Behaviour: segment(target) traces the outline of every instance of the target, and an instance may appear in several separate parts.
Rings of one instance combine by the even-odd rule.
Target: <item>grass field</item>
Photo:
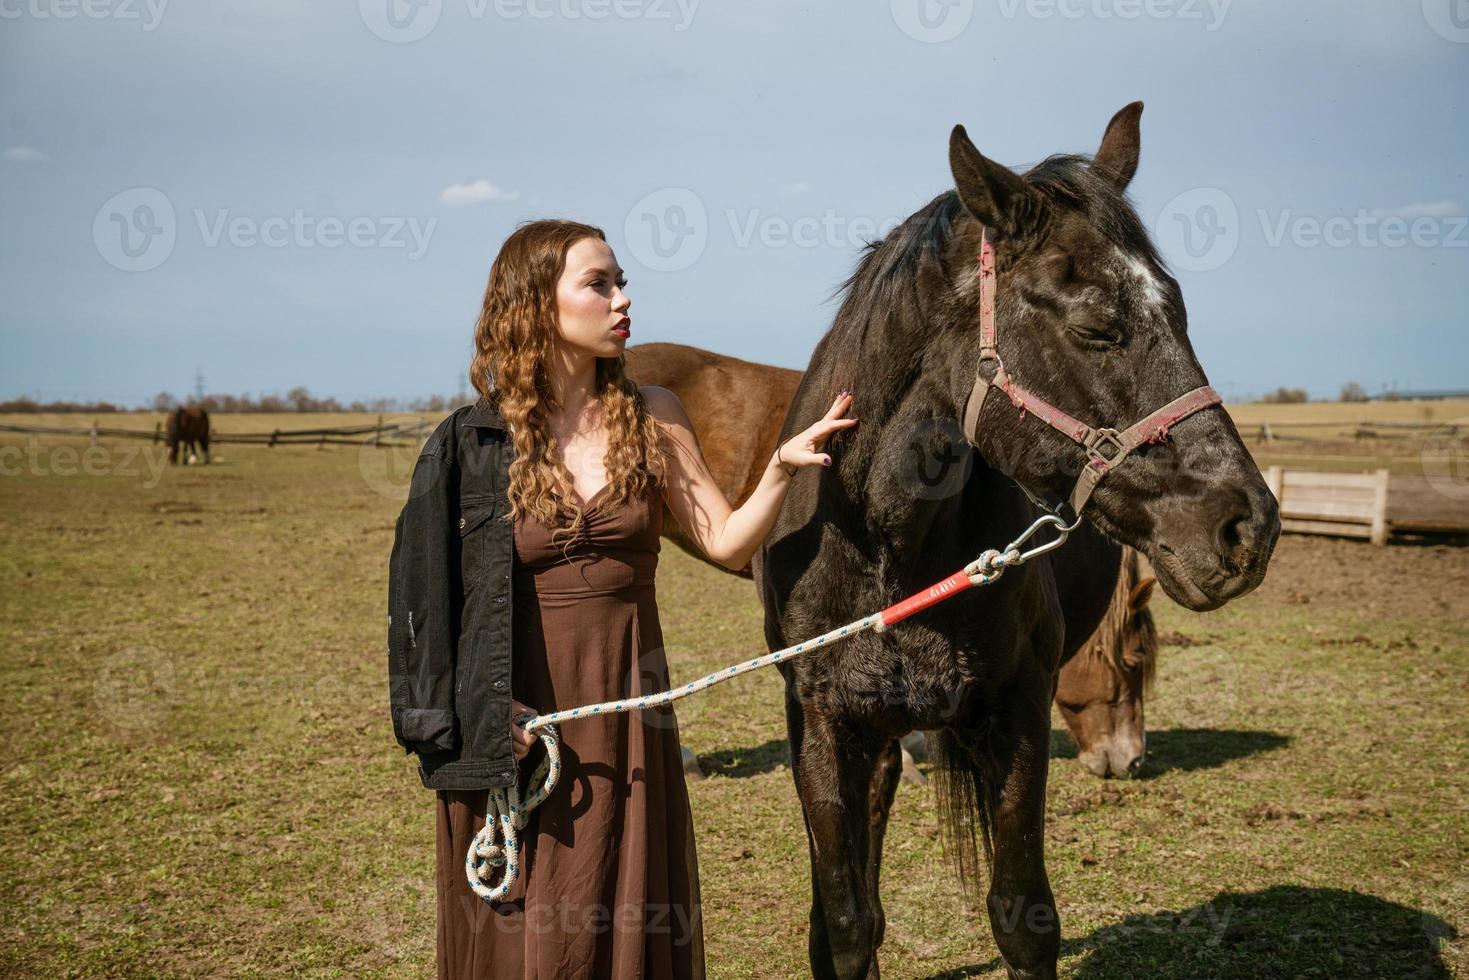
[[[138,447],[104,441],[87,465],[81,441],[0,434],[0,446],[21,447],[0,476],[3,727],[4,910],[0,915],[0,975],[49,977],[272,976],[419,978],[433,974],[432,799],[391,737],[384,668],[386,560],[413,453],[382,449],[220,446],[215,466],[156,470]],[[1469,977],[1469,736],[1464,677],[1469,664],[1469,550],[1432,546],[1386,547],[1295,536],[1284,538],[1264,587],[1220,611],[1200,617],[1158,600],[1163,649],[1144,779],[1105,783],[1081,771],[1056,722],[1048,824],[1049,867],[1063,922],[1063,975],[1080,978],[1345,977]],[[712,978],[804,976],[808,861],[784,743],[778,674],[745,677],[679,705],[681,732],[711,777],[692,785]],[[882,969],[893,977],[1003,977],[986,923],[966,909],[939,844],[930,789],[902,785],[893,811],[882,889],[889,922]],[[753,588],[666,547],[659,572],[660,605],[674,678],[686,678],[764,650]],[[339,424],[313,417],[219,419],[226,431]]]

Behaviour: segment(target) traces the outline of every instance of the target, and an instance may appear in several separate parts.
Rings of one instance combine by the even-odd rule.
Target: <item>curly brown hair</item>
[[[548,421],[560,409],[550,385],[547,369],[558,333],[557,287],[571,246],[587,237],[607,241],[601,228],[566,220],[539,220],[522,224],[506,239],[492,265],[475,334],[475,351],[469,377],[483,399],[496,402],[509,428],[516,455],[509,469],[509,520],[525,512],[553,531],[552,540],[566,534],[569,546],[583,528],[583,508],[572,500],[555,495],[553,487],[571,488],[574,483]],[[593,395],[609,437],[604,463],[608,474],[607,498],[610,504],[625,502],[664,480],[666,445],[637,385],[624,375],[624,358],[597,358]]]

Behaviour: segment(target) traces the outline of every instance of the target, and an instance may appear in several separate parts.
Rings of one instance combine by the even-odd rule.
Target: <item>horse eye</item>
[[[1093,345],[1116,346],[1120,345],[1123,339],[1120,332],[1110,328],[1093,323],[1079,324],[1072,328],[1072,332],[1081,340]]]

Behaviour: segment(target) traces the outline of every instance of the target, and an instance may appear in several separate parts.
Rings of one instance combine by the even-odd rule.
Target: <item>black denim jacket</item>
[[[513,540],[507,513],[508,468],[515,452],[504,422],[495,404],[484,400],[455,411],[438,426],[422,448],[413,472],[408,499],[397,521],[389,571],[388,606],[389,703],[395,737],[407,752],[416,753],[425,788],[468,791],[513,784],[518,776],[509,736],[511,685],[511,636]]]

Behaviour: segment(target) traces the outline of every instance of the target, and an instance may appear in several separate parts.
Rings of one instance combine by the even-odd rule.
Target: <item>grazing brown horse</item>
[[[177,464],[180,444],[185,448],[185,463],[195,462],[195,444],[203,454],[205,464],[210,463],[209,448],[210,427],[208,413],[203,408],[179,406],[169,415],[167,426],[167,445],[170,464]]]
[[[1279,530],[1279,509],[1228,416],[1209,390],[1187,335],[1183,299],[1124,192],[1138,164],[1140,102],[1113,116],[1095,156],[1051,156],[1022,176],[983,157],[959,126],[951,134],[948,160],[956,189],[941,194],[868,250],[847,282],[842,305],[801,379],[779,438],[788,438],[824,413],[840,390],[852,389],[860,425],[832,436],[832,466],[798,470],[774,529],[753,560],[772,651],[864,617],[948,577],[986,549],[1002,547],[1036,519],[1032,498],[1080,499],[1078,474],[1100,475],[1086,517],[1109,537],[1146,553],[1164,590],[1188,609],[1209,610],[1251,590],[1263,579]],[[966,888],[977,889],[983,865],[989,868],[986,907],[995,941],[1011,978],[1054,979],[1061,931],[1043,856],[1052,687],[1066,638],[1054,564],[1035,560],[879,632],[863,632],[782,664],[794,776],[808,835],[812,880],[809,956],[816,977],[875,978],[885,924],[878,889],[883,837],[900,770],[899,738],[915,729],[934,730],[943,828]],[[976,453],[958,494],[915,495],[906,483],[910,435],[927,420],[962,418]],[[1107,446],[1060,431],[1058,409],[1093,426],[1113,427]],[[977,377],[1001,389],[966,417]],[[1136,444],[1134,423],[1151,418],[1148,442]],[[1189,411],[1160,423],[1154,413],[1182,405]],[[992,308],[997,330],[979,329]],[[996,302],[980,308],[992,284]]]
[[[1077,647],[1069,642],[1058,676],[1055,702],[1078,749],[1079,762],[1098,777],[1133,777],[1141,770],[1146,754],[1144,699],[1154,679],[1158,650],[1157,630],[1149,605],[1156,578],[1142,576],[1142,558],[1135,549],[1123,547],[1119,574],[1103,619],[1086,641]],[[1065,571],[1057,569],[1058,593],[1066,595],[1060,584]]]
[[[1143,697],[1153,675],[1157,651],[1156,631],[1147,604],[1153,579],[1141,580],[1139,556],[1131,549],[1119,549],[1085,524],[1072,545],[1049,556],[1057,568],[1057,585],[1063,608],[1069,612],[1055,699],[1085,767],[1099,777],[1137,775],[1144,758]],[[780,426],[802,372],[742,360],[686,345],[651,343],[626,349],[626,374],[640,384],[663,386],[675,392],[687,409],[712,474],[729,501],[740,503],[752,492],[775,447]],[[917,469],[933,473],[933,465],[968,448],[950,443],[921,448],[915,462]],[[683,533],[671,515],[665,514],[664,535],[692,556],[725,572],[729,569],[709,560]],[[748,568],[736,574],[751,577]]]

